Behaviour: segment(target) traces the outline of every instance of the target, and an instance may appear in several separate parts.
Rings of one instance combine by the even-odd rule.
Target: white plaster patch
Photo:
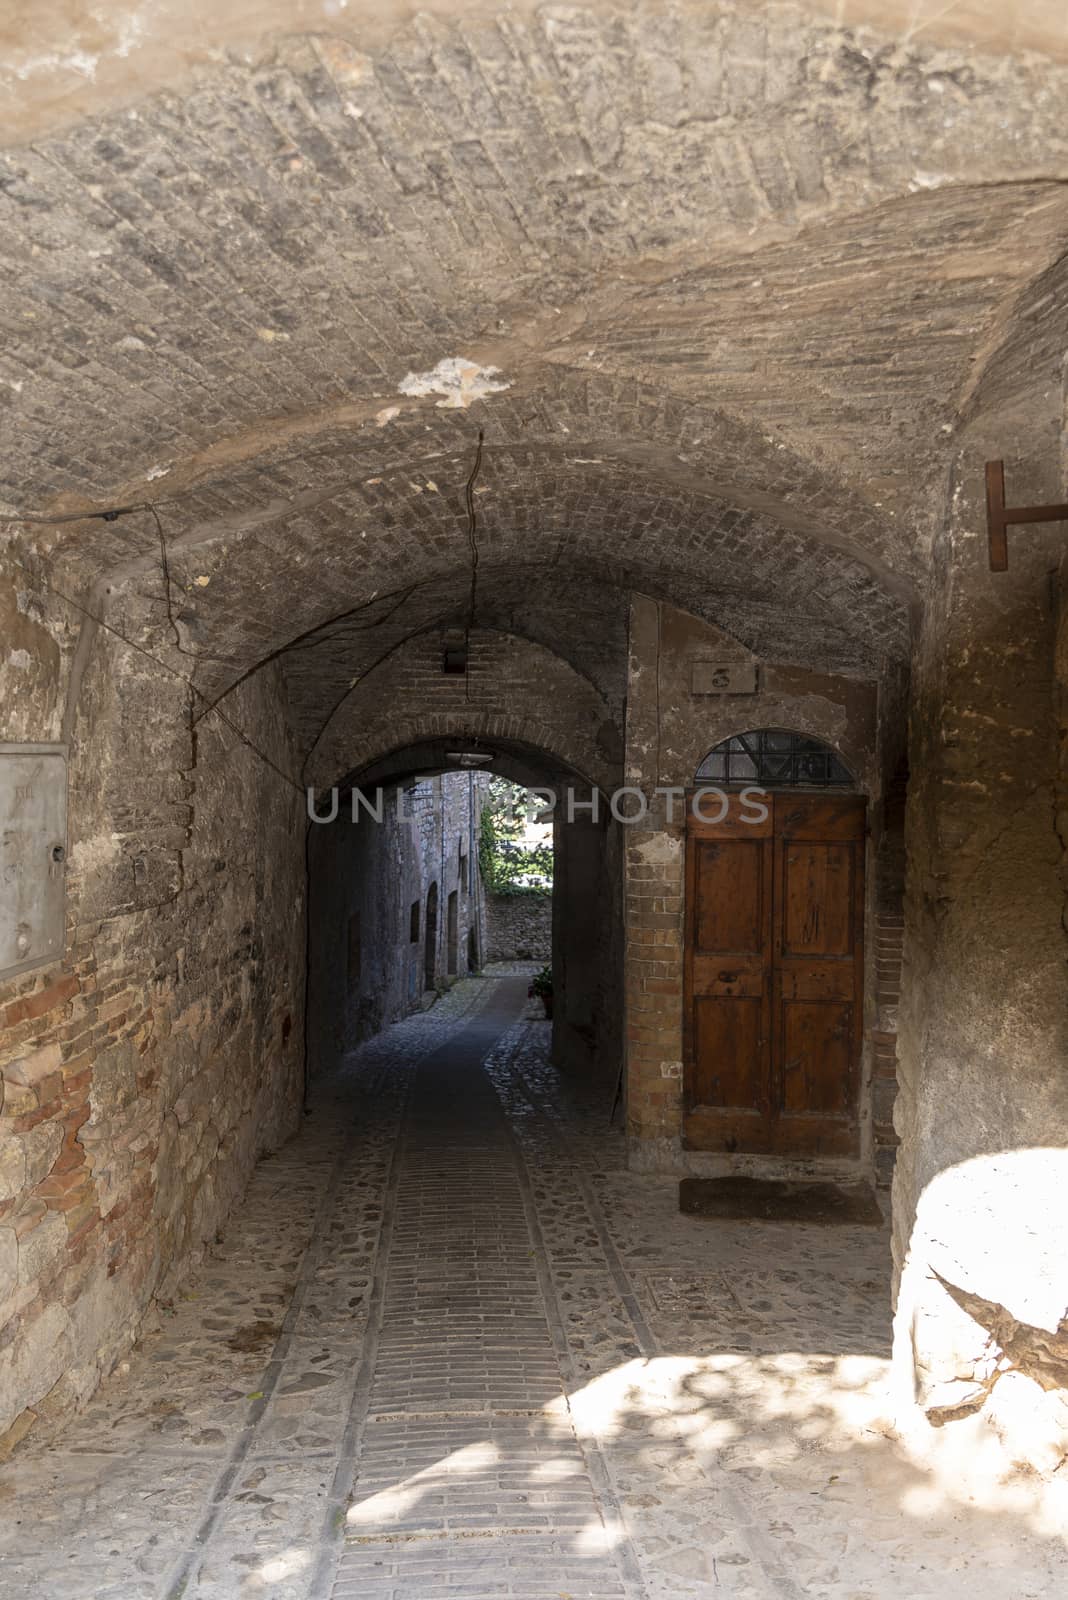
[[[400,406],[388,406],[376,413],[375,419],[376,425],[380,428],[385,426],[400,414]]]
[[[29,652],[21,648],[10,650],[8,657],[8,661],[10,665],[21,670],[27,670],[31,665],[31,658]]]
[[[948,182],[946,174],[926,172],[922,170],[917,170],[910,181],[909,186],[912,191],[937,189],[943,187]]]
[[[511,386],[510,381],[496,382],[500,370],[495,367],[485,367],[461,357],[444,358],[431,370],[420,374],[409,372],[399,387],[399,393],[419,397],[439,394],[444,397],[437,402],[438,407],[450,409],[465,408],[491,394],[501,392]]]
[[[14,69],[15,77],[23,81],[38,73],[59,70],[69,70],[91,79],[95,76],[99,57],[83,51],[74,51],[66,55],[56,53],[30,58]]]
[[[121,836],[114,833],[101,833],[87,839],[74,842],[69,850],[69,862],[72,870],[87,880],[108,870],[122,852]]]

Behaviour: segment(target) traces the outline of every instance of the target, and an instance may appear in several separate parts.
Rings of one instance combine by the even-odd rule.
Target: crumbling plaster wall
[[[303,989],[301,810],[299,796],[213,716],[190,728],[188,689],[150,660],[35,588],[22,573],[0,572],[0,611],[13,627],[0,670],[0,739],[69,741],[67,923],[64,959],[0,984],[0,1440],[24,1435],[39,1412],[84,1399],[135,1337],[154,1295],[167,1294],[212,1240],[259,1156],[293,1131],[299,1103]],[[279,678],[272,667],[227,697],[227,712],[283,771],[294,766]],[[135,639],[144,621],[134,600],[114,595],[108,616]]]
[[[700,619],[636,593],[631,606],[625,782],[641,790],[649,806],[643,821],[621,827],[625,865],[626,937],[627,1123],[631,1165],[648,1170],[770,1172],[771,1164],[757,1157],[686,1152],[681,1145],[683,1074],[683,983],[685,808],[681,798],[654,797],[656,786],[693,787],[696,768],[710,749],[729,735],[760,727],[782,727],[819,737],[840,752],[871,801],[874,830],[868,853],[872,858],[878,841],[879,803],[883,786],[879,685],[775,662],[760,662],[757,694],[693,694],[691,671],[695,663],[749,663],[754,658],[734,640]],[[866,1026],[861,1095],[862,1166],[869,1167],[872,1158],[870,1081],[874,1024],[874,880],[869,859]],[[894,678],[891,700],[899,705],[899,686]],[[774,1170],[797,1170],[780,1162]]]

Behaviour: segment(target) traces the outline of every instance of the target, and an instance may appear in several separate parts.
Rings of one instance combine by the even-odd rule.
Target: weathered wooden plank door
[[[767,818],[753,822],[754,806],[733,795],[723,819],[713,822],[688,816],[685,981],[685,1144],[692,1149],[807,1156],[855,1154],[858,1146],[857,1104],[863,1005],[863,934],[865,803],[863,796],[784,792],[766,795]],[[712,798],[706,803],[712,816],[723,808]]]

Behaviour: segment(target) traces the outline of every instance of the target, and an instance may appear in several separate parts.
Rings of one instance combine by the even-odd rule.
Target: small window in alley
[[[410,942],[418,942],[420,935],[420,901],[415,901],[411,903],[410,914]]]

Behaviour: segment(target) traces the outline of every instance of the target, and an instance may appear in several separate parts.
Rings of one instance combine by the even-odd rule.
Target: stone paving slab
[[[61,1435],[33,1434],[0,1472],[0,1600],[505,1600],[702,1600],[1045,1600],[1068,1590],[1064,1532],[1040,1524],[1017,1487],[974,1504],[908,1458],[884,1424],[889,1317],[887,1240],[877,1230],[704,1222],[678,1215],[675,1180],[626,1173],[622,1139],[608,1117],[613,1085],[564,1079],[548,1064],[548,1025],[505,987],[473,980],[364,1048],[336,1082],[315,1086],[314,1111],[295,1143],[259,1168],[218,1249],[191,1281],[171,1291],[138,1348]]]

